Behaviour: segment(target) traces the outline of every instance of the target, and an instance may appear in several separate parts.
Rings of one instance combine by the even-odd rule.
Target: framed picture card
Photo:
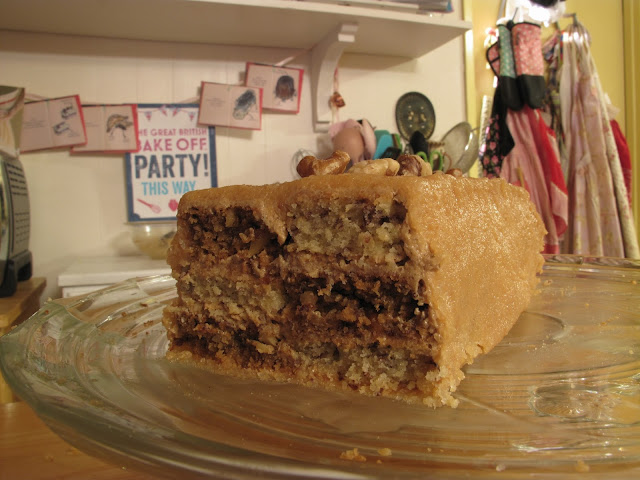
[[[237,128],[259,130],[261,126],[262,112],[262,100],[263,92],[261,88],[202,82],[201,91],[199,118],[199,123],[206,125],[226,126]]]
[[[138,104],[137,109],[139,130],[140,150],[125,154],[125,163],[127,191],[128,222],[175,221],[179,198],[188,191],[217,186],[216,152],[215,147],[215,128],[197,124],[198,112],[198,104]]]
[[[263,105],[263,110],[271,110],[294,113],[298,113],[300,108],[300,95],[304,71],[301,69],[281,67],[252,63],[248,62],[246,68],[246,77],[245,82],[247,86],[262,88],[264,92]]]
[[[23,111],[23,117],[21,139],[21,151],[25,152],[86,144],[87,140],[82,108],[79,95],[70,96],[25,103]]]
[[[124,105],[100,105],[82,106],[87,136],[87,141],[86,145],[72,147],[72,152],[134,152],[139,149],[138,128],[137,106],[129,103]]]

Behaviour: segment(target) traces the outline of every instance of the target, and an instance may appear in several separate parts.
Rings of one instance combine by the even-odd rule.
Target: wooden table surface
[[[33,277],[28,280],[24,281],[18,283],[16,292],[12,296],[0,298],[0,336],[4,335],[17,325],[24,321],[33,314],[40,308],[40,297],[46,285],[46,279],[41,277]],[[16,399],[0,373],[0,404],[13,402]]]
[[[40,305],[39,298],[43,291],[46,285],[46,279],[42,277],[33,277],[28,280],[19,282],[15,293],[9,297],[0,298],[0,335],[6,332],[11,326],[19,324],[36,311]]]
[[[0,480],[26,479],[24,480],[51,480],[55,479],[76,480],[150,480],[154,477],[121,466],[108,464],[101,460],[85,454],[67,443],[50,430],[25,402],[21,401],[0,405]]]

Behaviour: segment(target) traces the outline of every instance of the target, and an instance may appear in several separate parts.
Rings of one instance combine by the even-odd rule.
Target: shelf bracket
[[[328,131],[332,117],[331,108],[329,102],[333,92],[333,85],[334,73],[344,48],[355,41],[355,35],[358,29],[358,25],[354,23],[343,23],[338,26],[313,47],[311,54],[311,88],[313,107],[314,130],[319,133]]]

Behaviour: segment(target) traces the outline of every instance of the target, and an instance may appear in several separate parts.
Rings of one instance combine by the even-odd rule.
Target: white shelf
[[[350,5],[291,0],[2,0],[0,29],[33,32],[127,39],[260,47],[288,48],[312,52],[312,89],[315,130],[320,131],[328,129],[330,118],[328,100],[332,93],[333,72],[343,52],[417,58],[461,35],[471,28],[471,23],[455,19],[449,14],[430,14],[394,8],[373,8],[360,1]]]
[[[0,29],[130,39],[229,45],[310,49],[342,23],[357,23],[358,31],[355,41],[344,50],[348,52],[416,58],[455,38],[471,28],[471,23],[455,19],[449,14],[429,14],[365,7],[290,0],[1,0]]]

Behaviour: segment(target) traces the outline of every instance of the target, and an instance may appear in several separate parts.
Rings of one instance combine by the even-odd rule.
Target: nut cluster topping
[[[297,171],[300,176],[305,177],[313,175],[323,175],[340,174],[345,171],[350,161],[350,157],[346,152],[340,151],[334,151],[330,157],[324,160],[311,156],[306,156],[301,159],[297,166]]]
[[[327,159],[319,159],[313,156],[304,156],[297,165],[297,171],[302,178],[313,175],[332,175],[345,173],[356,174],[367,174],[383,176],[428,176],[434,173],[430,164],[417,155],[401,154],[397,160],[390,158],[385,158],[361,161],[354,164],[349,168],[350,158],[346,152],[337,150]],[[451,169],[445,173],[457,177],[462,177],[462,172],[458,169]],[[439,171],[437,173],[444,173]]]
[[[399,175],[427,176],[432,174],[432,168],[430,164],[417,155],[411,155],[403,154],[398,157],[397,161],[400,165]]]
[[[398,172],[400,168],[400,164],[396,160],[389,158],[382,158],[384,159],[368,160],[362,161],[357,163],[350,168],[347,173],[364,174],[370,174],[384,176],[395,176]]]

